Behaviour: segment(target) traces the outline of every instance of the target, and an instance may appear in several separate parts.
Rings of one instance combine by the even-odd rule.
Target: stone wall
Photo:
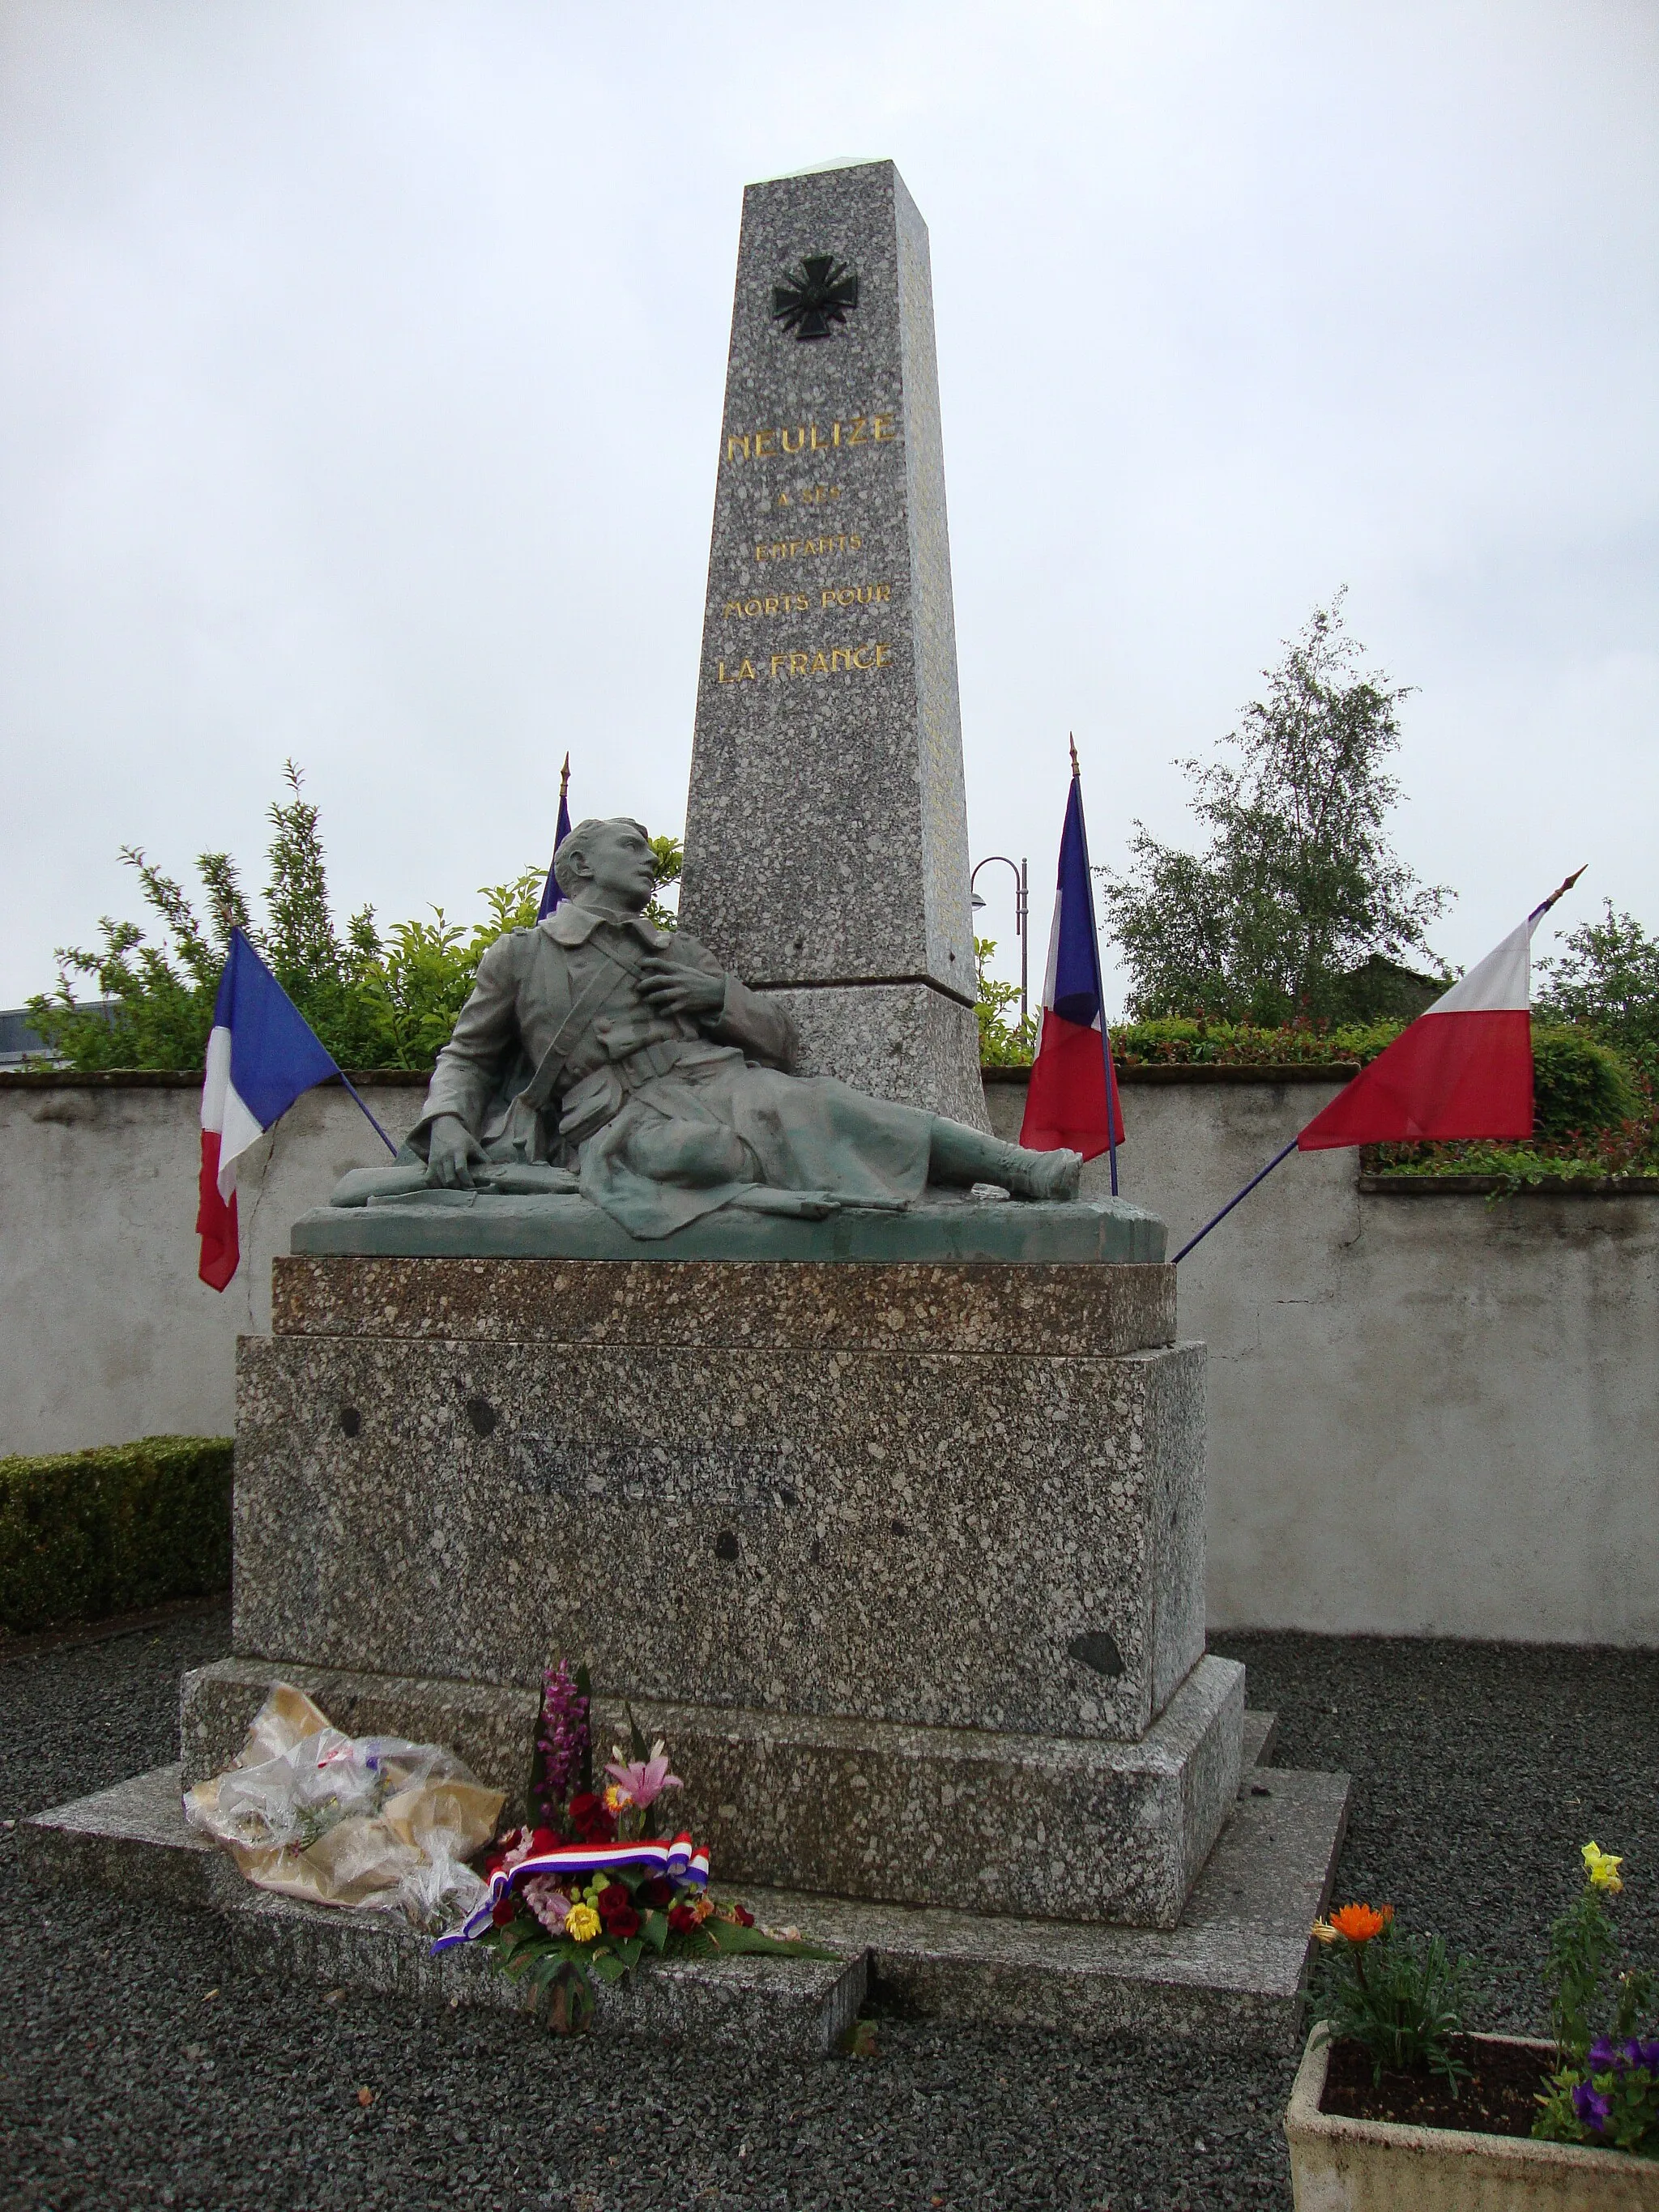
[[[1396,1195],[1362,1191],[1352,1152],[1295,1156],[1181,1267],[1181,1334],[1209,1343],[1209,1625],[1640,1644],[1659,1638],[1659,1199]],[[0,1077],[0,1451],[58,1450],[164,1431],[224,1433],[230,1428],[234,1338],[269,1329],[269,1266],[296,1213],[323,1200],[338,1173],[385,1155],[347,1096],[335,1089],[310,1093],[252,1157],[243,1200],[245,1268],[222,1298],[196,1280],[197,1082],[160,1079],[66,1082]],[[1334,1093],[1333,1083],[1200,1079],[1218,1071],[1126,1082],[1122,1191],[1170,1220],[1173,1249]],[[414,1121],[420,1088],[375,1085],[369,1103],[396,1136]],[[1023,1084],[990,1084],[993,1123],[1017,1133]]]

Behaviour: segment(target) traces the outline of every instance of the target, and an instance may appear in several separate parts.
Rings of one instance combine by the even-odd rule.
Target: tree
[[[1224,741],[1238,753],[1238,764],[1183,761],[1194,812],[1210,832],[1207,847],[1197,854],[1162,844],[1136,821],[1127,875],[1103,869],[1109,931],[1130,968],[1129,1012],[1139,1019],[1196,1015],[1275,1025],[1297,1018],[1346,1018],[1358,1014],[1352,973],[1364,962],[1413,954],[1436,965],[1425,931],[1450,901],[1444,886],[1424,886],[1393,851],[1383,827],[1400,791],[1382,765],[1399,744],[1398,708],[1410,690],[1363,666],[1363,648],[1345,632],[1340,591],[1328,608],[1316,608],[1267,680],[1267,696],[1244,708],[1240,727]]]
[[[1630,913],[1617,910],[1607,898],[1601,920],[1583,923],[1566,937],[1561,955],[1540,957],[1535,965],[1550,981],[1537,1003],[1537,1012],[1559,1021],[1587,1028],[1601,1041],[1619,1048],[1645,1067],[1650,1076],[1659,1079],[1659,944]]]

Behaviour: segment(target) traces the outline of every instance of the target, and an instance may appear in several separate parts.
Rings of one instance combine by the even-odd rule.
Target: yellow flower
[[[597,1911],[590,1905],[580,1903],[572,1906],[564,1921],[564,1931],[574,1942],[584,1943],[593,1941],[600,1932],[600,1920]]]
[[[1322,1917],[1316,1919],[1312,1924],[1310,1931],[1312,1937],[1325,1947],[1337,1942],[1337,1932],[1328,1921]]]
[[[1582,1847],[1582,1856],[1588,1881],[1593,1888],[1615,1893],[1620,1891],[1623,1886],[1618,1871],[1623,1858],[1602,1851],[1592,1840]]]
[[[608,1809],[614,1814],[632,1805],[634,1801],[629,1792],[613,1783],[607,1785],[605,1793],[605,1802]]]

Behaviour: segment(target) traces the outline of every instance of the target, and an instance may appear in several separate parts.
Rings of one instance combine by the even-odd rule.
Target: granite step
[[[667,2042],[709,2040],[809,2057],[837,2049],[869,1992],[900,2012],[953,2022],[1016,2023],[1097,2039],[1121,2032],[1225,2037],[1236,2049],[1291,2050],[1299,2038],[1310,1923],[1326,1906],[1347,1815],[1349,1778],[1247,1764],[1237,1802],[1176,1928],[1166,1932],[879,1905],[749,1886],[743,1893],[764,1925],[793,1925],[839,1955],[830,1960],[659,1961],[629,1985],[600,1992],[593,2032]],[[173,1764],[19,1823],[19,1850],[39,1875],[225,1914],[237,1970],[378,1991],[413,2003],[524,2009],[522,1995],[474,1951],[430,1958],[424,1938],[393,1917],[315,1905],[253,1890],[222,1852],[185,1828],[179,1808],[180,1767]],[[1271,1749],[1274,1717],[1248,1715],[1246,1751]]]
[[[237,1972],[373,1991],[416,2004],[529,2010],[523,1992],[470,1947],[432,1958],[426,1937],[396,1916],[314,1905],[258,1890],[244,1881],[228,1856],[185,1826],[180,1807],[181,1769],[173,1763],[20,1822],[15,1833],[23,1863],[40,1876],[218,1911],[228,1921],[233,1962]],[[604,2038],[641,2038],[664,2044],[713,2042],[801,2058],[828,2056],[851,2029],[867,1990],[868,1954],[859,1948],[830,1960],[744,1958],[717,1963],[664,1959],[624,1985],[599,1989],[592,2032]]]

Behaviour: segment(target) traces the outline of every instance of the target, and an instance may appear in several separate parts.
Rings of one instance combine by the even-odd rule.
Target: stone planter
[[[1610,2151],[1481,2133],[1336,2117],[1321,2111],[1329,2051],[1316,2028],[1304,2054],[1285,2119],[1297,2212],[1659,2212],[1659,2160]],[[1482,2042],[1520,2043],[1547,2055],[1551,2045],[1509,2038],[1481,2038]]]

